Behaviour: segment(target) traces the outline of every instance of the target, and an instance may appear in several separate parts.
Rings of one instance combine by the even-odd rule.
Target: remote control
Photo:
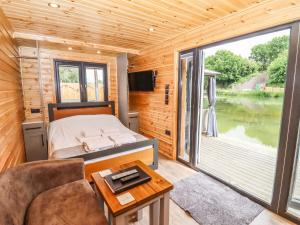
[[[134,174],[124,177],[119,180],[123,183],[124,183],[131,180],[139,177],[140,176],[139,173],[134,173]]]
[[[114,181],[121,178],[134,174],[138,172],[136,169],[134,169],[124,172],[114,175],[111,177],[113,181]]]

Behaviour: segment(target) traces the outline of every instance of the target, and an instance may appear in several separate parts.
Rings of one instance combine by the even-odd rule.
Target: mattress
[[[126,127],[120,122],[118,118],[112,115],[79,115],[56,120],[51,122],[49,126],[48,141],[48,158],[55,159],[60,159],[74,157],[79,156],[86,153],[78,140],[78,137],[82,136],[83,131],[96,132],[102,129],[108,129],[115,128],[119,130],[119,132],[133,135],[136,139],[137,142],[147,140],[147,138],[139,134],[134,132]],[[130,154],[134,152],[140,151],[151,148],[151,145],[140,148],[133,149],[125,152],[114,154],[110,156],[103,157],[96,159],[87,161],[90,162],[99,161],[110,158],[115,157],[126,154]],[[108,148],[104,148],[97,150],[100,151],[104,150]]]

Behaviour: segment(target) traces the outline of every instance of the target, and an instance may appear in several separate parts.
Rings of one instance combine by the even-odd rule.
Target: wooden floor
[[[157,172],[173,183],[178,181],[197,172],[175,161],[169,160],[163,157],[159,157],[159,168]],[[170,225],[198,225],[198,223],[191,217],[187,214],[177,205],[171,200],[170,205]],[[278,216],[267,210],[265,210],[249,225],[290,225],[294,224],[281,217]],[[138,222],[132,224],[136,225],[149,225],[148,214],[148,210],[146,207],[143,212],[143,219]]]

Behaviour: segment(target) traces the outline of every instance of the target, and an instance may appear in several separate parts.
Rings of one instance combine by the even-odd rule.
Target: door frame
[[[300,71],[300,59],[297,61],[297,53],[300,58],[300,51],[296,44],[299,38],[300,22],[296,21],[294,22],[285,24],[253,32],[243,35],[190,49],[179,52],[178,63],[178,85],[177,124],[177,139],[176,156],[177,160],[198,171],[200,171],[210,176],[245,196],[258,203],[270,210],[297,223],[300,223],[300,218],[297,218],[290,214],[285,210],[290,188],[291,177],[293,170],[295,151],[295,144],[297,140],[298,122],[294,123],[289,122],[298,119],[299,122],[300,106],[300,102],[295,101],[300,98]],[[279,141],[277,152],[277,162],[274,180],[273,193],[271,203],[268,203],[242,190],[211,174],[196,167],[192,162],[195,162],[196,157],[195,143],[190,149],[190,162],[188,163],[178,157],[180,145],[180,137],[179,137],[181,126],[181,100],[182,88],[181,81],[182,81],[180,60],[182,55],[188,52],[195,52],[194,56],[196,56],[198,52],[207,48],[244,39],[282,30],[291,29],[288,62],[287,76],[286,80],[280,130]],[[192,60],[195,61],[193,73],[198,76],[199,72],[197,73],[200,62],[196,57]],[[191,139],[191,141],[196,143],[196,139]],[[288,136],[292,132],[293,136]],[[194,105],[191,110],[194,111]],[[192,117],[195,120],[196,115]]]
[[[280,174],[278,174],[282,180],[278,178],[277,182],[277,186],[279,186],[279,181],[281,187],[277,197],[278,199],[278,203],[277,210],[279,214],[299,224],[300,222],[300,217],[297,217],[287,212],[288,201],[291,192],[291,188],[295,163],[297,152],[297,143],[299,126],[300,112],[300,46],[300,23],[298,22],[293,24],[293,29],[291,35],[291,42],[293,47],[289,53],[288,69],[288,73],[291,73],[293,76],[288,77],[289,81],[287,81],[288,86],[285,89],[289,89],[285,97],[285,101],[289,103],[289,117],[287,123],[286,133],[284,141],[285,147],[285,151],[280,153],[283,159],[280,164],[281,168],[279,168]]]
[[[191,119],[192,121],[193,104],[193,92],[194,88],[193,87],[195,76],[196,69],[195,71],[196,59],[196,48],[195,48],[183,51],[178,54],[178,94],[177,98],[178,103],[177,105],[178,109],[177,112],[177,142],[176,159],[182,163],[191,167],[194,156],[191,150],[192,149],[194,144],[193,145],[192,140],[195,138],[191,138],[190,143],[189,161],[188,162],[184,160],[179,157],[181,142],[184,140],[181,140],[181,122],[182,109],[181,111],[182,103],[182,79],[181,68],[182,70],[181,62],[182,56],[186,55],[191,54],[193,58],[192,60],[193,64],[192,75],[192,80],[191,107]],[[190,137],[192,137],[191,133],[192,129],[192,124],[191,122],[190,129]]]

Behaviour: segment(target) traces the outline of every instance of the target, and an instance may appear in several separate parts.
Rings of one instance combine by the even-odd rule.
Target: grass
[[[276,98],[283,97],[285,93],[281,92],[268,92],[256,90],[246,91],[237,91],[230,89],[217,89],[217,96],[230,96],[235,97],[233,96],[244,97],[249,97],[266,98]]]

